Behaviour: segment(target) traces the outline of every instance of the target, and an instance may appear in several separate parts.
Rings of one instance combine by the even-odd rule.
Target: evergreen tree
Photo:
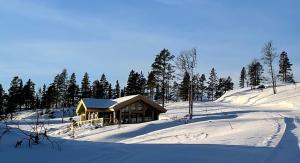
[[[75,73],[72,73],[72,74],[68,83],[67,94],[67,103],[68,107],[73,106],[75,106],[78,100],[77,98],[78,98],[79,87],[76,82],[76,77]]]
[[[225,89],[224,90],[226,91],[233,90],[234,86],[234,82],[233,84],[232,79],[229,75],[228,77],[225,81]]]
[[[2,119],[5,112],[4,105],[4,96],[5,92],[1,84],[0,85],[0,121]]]
[[[95,80],[92,85],[92,97],[95,98],[99,99],[104,98],[104,91],[103,84],[102,86],[99,80]]]
[[[156,79],[152,70],[148,75],[147,86],[148,91],[149,89],[149,96],[153,101],[154,97],[154,90],[156,86],[157,82],[156,84]]]
[[[169,51],[167,49],[163,49],[160,53],[161,54],[156,55],[156,57],[154,62],[152,65],[152,70],[156,78],[156,80],[161,88],[161,90],[157,89],[156,91],[162,91],[157,93],[161,94],[162,95],[157,97],[160,97],[162,100],[162,105],[164,108],[165,104],[165,99],[167,91],[169,80],[171,80],[172,77],[174,72],[174,67],[172,63],[173,59],[174,59],[174,55],[171,55]]]
[[[53,96],[54,94],[53,99],[55,104],[55,108],[58,108],[59,98],[59,79],[60,81],[59,77],[60,78],[59,74],[57,75],[56,75],[52,84],[49,85],[51,85],[53,90],[52,90],[53,92]]]
[[[138,78],[137,73],[133,70],[131,70],[131,71],[128,78],[127,82],[126,93],[127,96],[132,95],[133,95],[137,94],[138,90],[137,92],[137,84]]]
[[[260,63],[260,62],[255,59],[255,60],[252,61],[248,67],[248,74],[250,83],[249,84],[253,87],[260,85],[260,84],[263,79],[263,75],[262,77],[263,71],[263,67]]]
[[[143,94],[144,87],[146,82],[144,77],[140,74],[136,72],[133,70],[132,70],[129,75],[127,83],[126,92],[127,97],[128,95],[132,95]]]
[[[30,109],[34,108],[35,100],[35,84],[30,80],[32,79],[29,79],[24,86],[23,91],[24,98],[25,102],[25,108],[27,109],[31,108]]]
[[[170,99],[171,99],[176,102],[177,102],[180,97],[180,90],[179,92],[180,88],[180,85],[175,81],[174,80],[171,90],[170,95]]]
[[[138,91],[137,89],[138,93],[139,94],[144,95],[145,93],[146,83],[147,83],[146,79],[143,74],[142,72],[136,76],[138,76],[138,83],[137,81],[138,86],[137,84],[138,88],[137,87]]]
[[[102,74],[100,81],[100,98],[105,99],[109,98],[108,97],[109,82],[107,80],[105,74]]]
[[[10,87],[8,91],[9,92],[8,96],[7,107],[6,114],[10,114],[10,117],[12,121],[13,115],[13,114],[16,110],[19,104],[21,109],[21,103],[23,103],[23,95],[21,100],[20,97],[23,93],[23,87],[22,80],[17,76],[15,77],[14,77],[10,84]]]
[[[116,82],[115,89],[115,93],[114,98],[119,98],[121,96],[121,92],[120,87],[118,79]]]
[[[217,86],[216,93],[216,98],[219,98],[224,95],[227,91],[232,90],[233,90],[234,82],[233,84],[232,80],[230,76],[226,79],[227,78],[220,78]]]
[[[122,89],[121,90],[121,97],[124,97],[126,93],[126,88]]]
[[[187,71],[184,75],[183,79],[180,85],[180,96],[182,100],[187,101],[188,101],[189,95],[189,93],[190,89],[189,91],[190,85],[190,76],[188,72]]]
[[[206,89],[205,83],[206,79],[205,74],[202,74],[200,78],[199,88],[200,92],[200,100],[203,101],[204,93]]]
[[[246,83],[247,77],[247,75],[245,67],[243,67],[241,71],[240,79],[239,84],[240,88],[244,88]]]
[[[113,97],[113,93],[112,86],[113,85],[109,84],[108,91],[108,99],[112,99]]]
[[[225,89],[226,79],[224,78],[220,78],[216,87],[216,89],[215,98],[219,98],[220,97],[225,93]]]
[[[197,74],[193,76],[192,81],[193,97],[192,95],[193,99],[194,100],[199,101],[200,96],[201,92],[200,87],[200,74]]]
[[[41,106],[42,91],[42,90],[40,87],[37,93],[36,93],[34,98],[35,98],[34,102],[33,106],[34,104],[33,108],[34,106],[34,109],[42,109]]]
[[[68,102],[67,96],[68,82],[69,82],[68,78],[68,74],[66,69],[63,69],[63,70],[59,76],[58,85],[58,90],[59,96],[58,100],[60,104],[60,106],[64,108],[65,107],[67,106],[67,100]]]
[[[56,94],[56,89],[54,84],[51,84],[47,89],[45,96],[45,102],[44,100],[45,104],[45,108],[48,109],[55,105],[56,105],[56,96],[57,92]]]
[[[294,81],[293,78],[293,74],[291,73],[292,71],[292,64],[291,64],[289,59],[288,56],[287,52],[283,51],[280,55],[279,64],[279,72],[278,76],[281,81],[285,83],[289,83]]]
[[[41,108],[44,108],[42,109],[46,108],[46,88],[47,90],[45,83],[42,88],[41,102]]]
[[[84,74],[84,76],[81,83],[81,97],[84,98],[90,98],[91,96],[91,90],[89,76],[87,72]]]
[[[208,83],[208,88],[207,86],[208,92],[208,94],[212,101],[215,99],[215,95],[217,87],[218,81],[216,72],[214,68],[213,67],[210,73],[209,79],[207,83]]]

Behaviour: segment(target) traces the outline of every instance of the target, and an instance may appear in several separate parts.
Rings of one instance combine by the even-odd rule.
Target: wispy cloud
[[[22,1],[24,0],[10,0],[8,1],[4,0],[0,0],[0,11],[19,15],[20,16],[29,18],[34,19],[38,19],[42,20],[53,21],[74,27],[82,27],[82,23],[71,17],[65,15],[60,11],[53,8],[51,8],[46,5],[42,3],[37,3],[36,1],[34,2],[30,0]]]
[[[204,4],[210,2],[207,0],[154,0],[157,2],[167,5],[175,6],[184,5],[197,4]]]

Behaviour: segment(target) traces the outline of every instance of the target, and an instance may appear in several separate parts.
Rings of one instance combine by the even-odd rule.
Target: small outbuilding
[[[76,112],[80,117],[80,121],[85,121],[94,119],[103,118],[104,125],[115,124],[124,124],[139,123],[151,121],[158,120],[160,113],[165,113],[167,110],[155,102],[141,95],[131,95],[133,96],[128,96],[120,98],[114,99],[104,99],[84,98],[80,101],[77,107]]]

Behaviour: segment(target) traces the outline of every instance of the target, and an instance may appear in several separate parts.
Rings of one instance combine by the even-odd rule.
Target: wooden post
[[[116,113],[117,112],[113,111],[113,124],[116,124]]]
[[[142,122],[145,122],[145,114],[146,108],[143,108],[143,113]]]
[[[154,110],[152,110],[152,121],[155,120],[154,117]]]
[[[119,121],[118,121],[120,125],[122,122],[122,112],[120,108],[119,112],[120,110],[119,117]]]
[[[127,123],[131,123],[131,106],[128,106],[129,114],[128,120],[129,122]]]

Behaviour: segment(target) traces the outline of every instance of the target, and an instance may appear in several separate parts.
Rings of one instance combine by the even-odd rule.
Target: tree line
[[[35,83],[30,79],[24,84],[22,79],[16,75],[11,81],[9,89],[6,93],[0,83],[0,117],[8,117],[13,118],[13,113],[22,109],[45,109],[46,112],[53,108],[67,108],[76,106],[79,100],[83,98],[113,99],[131,95],[141,94],[160,103],[164,106],[166,102],[179,100],[188,101],[191,97],[193,101],[214,100],[221,96],[227,91],[233,89],[233,83],[231,77],[219,78],[214,67],[211,71],[207,80],[205,74],[200,74],[197,72],[191,73],[190,68],[188,65],[189,59],[188,55],[183,57],[187,53],[192,51],[196,56],[196,52],[193,48],[191,51],[185,51],[177,57],[171,54],[168,49],[162,49],[155,57],[151,67],[151,71],[146,76],[140,71],[130,70],[126,86],[121,87],[118,80],[113,83],[109,82],[105,74],[102,74],[99,79],[92,81],[86,71],[82,78],[81,83],[77,83],[77,77],[75,73],[68,74],[67,70],[63,69],[61,73],[57,74],[49,85],[44,85],[40,88],[36,89]],[[180,64],[187,68],[180,68]],[[196,63],[191,67],[196,68]]]
[[[278,65],[277,64],[278,68],[277,74],[276,72],[274,64],[278,56],[276,50],[273,45],[273,41],[269,41],[263,46],[262,51],[263,56],[260,60],[256,59],[253,60],[247,67],[243,67],[240,74],[239,86],[240,88],[251,87],[252,89],[263,84],[265,82],[270,83],[273,89],[273,93],[276,94],[277,92],[277,81],[280,81],[282,83],[295,83],[294,76],[292,72],[292,65],[294,65],[290,63],[290,60],[286,51],[282,51],[279,56]],[[262,61],[265,65],[267,69],[267,73],[269,74],[269,77],[264,75],[264,71],[265,71],[263,64],[261,63]]]

